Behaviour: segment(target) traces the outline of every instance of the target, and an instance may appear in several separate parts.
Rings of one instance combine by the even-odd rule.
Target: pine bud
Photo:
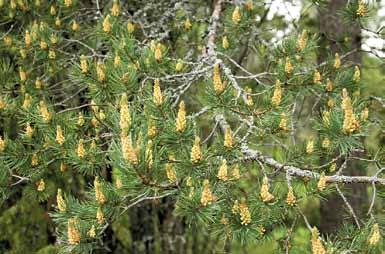
[[[60,125],[57,125],[56,132],[56,140],[59,145],[63,145],[65,141],[65,137],[64,137],[62,129]]]
[[[330,147],[330,142],[329,138],[325,138],[322,142],[322,148],[327,149]]]
[[[314,141],[312,140],[308,140],[306,148],[306,153],[308,154],[312,154],[314,150]]]
[[[27,29],[25,32],[25,37],[24,39],[25,43],[25,47],[28,48],[30,47],[31,43],[31,36],[29,31]]]
[[[215,201],[216,198],[215,197],[211,191],[210,188],[209,184],[209,180],[205,179],[203,182],[203,190],[201,196],[201,204],[204,206],[206,206],[210,204]]]
[[[238,200],[235,200],[235,201],[232,207],[232,210],[231,210],[233,214],[237,214],[239,210],[239,204]]]
[[[98,207],[96,215],[96,218],[99,225],[100,223],[100,225],[105,223],[105,220],[104,213],[101,207]]]
[[[155,48],[154,52],[154,56],[157,61],[160,61],[162,57],[162,44],[160,43],[158,43]]]
[[[224,141],[224,147],[227,149],[231,149],[233,147],[234,143],[231,129],[229,128],[231,127],[227,127],[225,130]]]
[[[185,30],[190,30],[192,26],[191,22],[189,18],[187,18],[184,23],[184,26]]]
[[[122,134],[121,137],[121,142],[123,158],[127,161],[134,165],[137,165],[138,163],[138,159],[134,149],[132,145],[132,141],[127,136]]]
[[[319,238],[319,233],[317,228],[315,227],[314,227],[311,232],[312,232],[311,242],[312,248],[312,254],[326,254],[326,251],[320,239]]]
[[[277,79],[275,85],[275,91],[274,89],[273,95],[271,99],[271,101],[272,105],[277,107],[278,106],[280,105],[282,94],[281,84],[280,80]]]
[[[381,237],[379,226],[378,222],[377,224],[376,222],[373,226],[371,234],[368,240],[368,244],[371,246],[377,245],[380,241]]]
[[[225,87],[221,79],[220,69],[219,64],[215,64],[213,70],[213,81],[214,89],[217,94],[221,94],[224,91]]]
[[[240,10],[238,6],[236,6],[232,14],[232,20],[234,24],[238,24],[241,20],[241,14]]]
[[[37,187],[37,191],[42,192],[45,190],[45,183],[44,179],[41,179],[36,183]]]
[[[67,169],[66,163],[65,165],[62,161],[60,164],[60,170],[61,172],[65,172]]]
[[[7,105],[6,104],[6,103],[1,95],[0,96],[0,110],[3,109],[5,109]]]
[[[80,158],[84,158],[86,156],[86,152],[84,146],[84,140],[82,139],[80,139],[77,147],[77,156]]]
[[[178,72],[182,71],[183,67],[184,67],[183,63],[181,59],[179,59],[175,67],[175,70]]]
[[[41,40],[40,43],[40,48],[44,50],[48,48],[48,44],[43,40]]]
[[[179,108],[176,121],[176,131],[179,132],[183,132],[185,130],[186,126],[186,112],[184,100],[179,103]]]
[[[59,17],[56,17],[55,22],[55,26],[59,28],[61,25],[61,21]]]
[[[64,0],[64,3],[66,7],[70,7],[72,4],[72,0]]]
[[[92,237],[90,238],[95,238],[96,236],[96,232],[95,227],[93,224],[91,227],[87,232],[87,236]]]
[[[252,89],[250,87],[246,87],[245,90],[248,94],[247,96],[247,100],[246,102],[247,106],[250,106],[251,107],[254,103],[251,95],[250,94],[252,93]]]
[[[269,202],[273,200],[274,198],[274,197],[269,191],[269,185],[268,178],[265,176],[264,175],[263,181],[260,192],[260,196],[261,196],[263,202]]]
[[[34,131],[29,122],[27,122],[27,125],[25,129],[25,134],[30,138],[32,138]]]
[[[358,3],[358,7],[356,13],[358,17],[363,17],[367,15],[368,11],[366,6],[364,2],[365,1],[360,0]]]
[[[239,165],[237,164],[235,164],[232,170],[232,175],[234,180],[239,180],[241,176],[240,174]]]
[[[86,57],[87,56],[81,55],[80,60],[80,65],[82,74],[83,73],[87,73],[88,71],[88,63]]]
[[[329,108],[333,108],[335,106],[335,102],[334,99],[330,98],[329,99],[327,103],[327,104]]]
[[[355,66],[355,71],[353,77],[353,81],[357,83],[360,81],[360,76],[361,76],[359,67],[357,66]]]
[[[155,120],[149,119],[148,122],[148,126],[147,135],[151,138],[155,137],[157,134],[157,127],[154,121]]]
[[[67,235],[69,244],[74,245],[78,245],[80,242],[81,241],[81,237],[80,233],[78,229],[79,225],[78,220],[75,218],[70,218],[69,220],[68,218],[67,229]]]
[[[254,9],[253,2],[252,0],[248,0],[245,4],[245,7],[248,11],[252,11]]]
[[[23,70],[25,69],[21,68],[19,70],[19,74],[21,82],[25,82],[27,79],[27,73]]]
[[[135,25],[131,22],[129,21],[127,24],[127,29],[128,33],[132,34],[133,33],[135,29]]]
[[[153,92],[153,102],[158,106],[162,105],[163,101],[163,95],[160,87],[160,83],[159,79],[155,79],[154,83]]]
[[[326,91],[331,92],[333,89],[333,84],[332,79],[331,81],[328,77],[327,80]]]
[[[153,145],[152,140],[149,140],[147,143],[145,154],[145,158],[147,163],[148,168],[151,169],[153,165]]]
[[[84,117],[82,112],[79,112],[78,115],[77,125],[81,127],[83,126],[85,122]]]
[[[175,170],[174,169],[171,163],[167,163],[165,166],[166,172],[167,177],[170,182],[172,183],[176,182],[177,179]]]
[[[229,46],[229,42],[227,36],[224,36],[222,39],[222,46],[224,49],[228,49],[230,45]]]
[[[279,126],[279,128],[284,131],[288,131],[287,122],[287,120],[288,122],[287,117],[285,113],[283,113],[282,112],[280,121]]]
[[[196,135],[193,146],[191,150],[191,162],[195,164],[195,163],[199,162],[202,158],[202,154],[200,146],[200,138],[197,136]]]
[[[313,76],[313,80],[314,84],[321,84],[322,80],[322,78],[320,72],[317,70],[316,69]]]
[[[346,89],[344,87],[343,92],[342,98],[343,96],[343,98],[341,106],[344,112],[343,130],[345,134],[350,134],[359,129],[360,125],[358,121],[357,121],[353,111],[353,108],[351,103],[351,99],[348,95],[348,93]]]
[[[51,34],[50,39],[51,43],[55,45],[56,43],[57,45],[58,39],[58,38],[55,34]]]
[[[39,106],[39,110],[40,114],[42,117],[44,122],[46,123],[50,122],[50,121],[52,117],[52,113],[50,112],[49,112],[48,108],[45,103],[44,101],[40,101]]]
[[[104,18],[103,23],[103,31],[107,33],[111,32],[112,26],[109,20],[110,19],[110,15],[108,15]]]
[[[338,53],[335,53],[334,65],[332,66],[336,69],[339,69],[341,65],[341,61],[340,57]]]
[[[5,36],[4,39],[4,44],[7,46],[12,46],[13,40],[12,41],[12,37],[9,36]]]
[[[297,44],[297,50],[300,51],[304,50],[305,46],[306,48],[307,38],[307,31],[305,30],[304,29],[301,35],[298,39]]]
[[[116,68],[121,66],[121,59],[119,55],[115,55],[114,60],[114,67]]]
[[[106,201],[106,199],[104,193],[102,191],[101,182],[100,184],[99,178],[97,175],[94,180],[95,197],[99,204],[103,205]]]
[[[121,131],[126,132],[127,132],[130,127],[131,123],[131,117],[128,105],[127,100],[124,102],[122,102],[120,110],[120,119],[119,123]],[[126,94],[123,94],[122,97],[122,101],[123,99],[123,98],[127,98]]]
[[[56,52],[52,49],[50,49],[48,53],[48,58],[51,59],[56,59]]]
[[[239,207],[239,213],[242,226],[243,225],[248,225],[251,221],[251,216],[250,212],[246,203],[244,200],[240,202]]]
[[[105,81],[106,76],[105,75],[105,66],[102,62],[98,62],[96,67],[96,71],[97,75],[99,81],[101,82]]]
[[[39,164],[37,155],[35,152],[32,156],[31,161],[31,166],[34,167],[38,165]]]
[[[80,25],[75,21],[77,20],[73,20],[72,23],[72,30],[74,31],[78,31],[80,29]]]
[[[120,8],[119,4],[117,0],[114,0],[113,3],[111,10],[111,15],[116,17],[120,15]]]
[[[43,82],[38,78],[37,80],[36,78],[35,85],[36,90],[37,89],[41,89],[43,85]]]
[[[227,161],[224,159],[223,159],[217,175],[218,179],[222,180],[223,181],[227,181],[228,179],[228,174],[227,170],[228,166],[227,165]]]
[[[285,73],[288,75],[292,73],[293,69],[293,65],[292,65],[289,57],[286,57],[285,68]]]
[[[66,203],[64,199],[62,194],[62,190],[59,188],[57,192],[57,196],[56,197],[58,208],[60,212],[66,212],[66,207],[67,209]]]
[[[329,169],[330,172],[334,172],[335,171],[337,166],[336,163],[332,163]]]
[[[324,172],[323,171],[320,175],[319,180],[317,184],[317,188],[321,191],[323,191],[326,187],[326,177]]]
[[[361,113],[361,120],[362,122],[366,122],[368,120],[369,114],[369,110],[367,107],[363,109]]]
[[[294,192],[292,186],[289,186],[288,192],[287,194],[286,203],[290,206],[294,206],[296,203],[296,198],[294,194]]]

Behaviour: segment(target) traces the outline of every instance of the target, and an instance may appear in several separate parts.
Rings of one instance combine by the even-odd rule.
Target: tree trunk
[[[339,15],[339,11],[346,6],[347,0],[333,0],[328,3],[325,9],[320,10],[319,17],[319,21],[321,38],[318,59],[319,63],[325,61],[328,55],[333,55],[337,52],[341,55],[354,49],[360,49],[361,45],[361,30],[359,26],[351,23],[344,23]],[[323,233],[330,233],[336,230],[346,218],[351,218],[351,215],[346,212],[347,208],[340,195],[335,193],[328,196],[326,201],[322,202],[320,210],[321,214],[320,229]],[[363,205],[367,197],[366,186],[359,184],[352,184],[343,189],[348,201],[359,218],[363,213]],[[353,161],[349,161],[346,168],[343,173],[350,175],[360,175],[364,174],[365,170],[359,163]],[[358,51],[351,54],[342,61],[348,61],[358,66],[361,62],[361,55]],[[351,156],[363,156],[356,152]]]

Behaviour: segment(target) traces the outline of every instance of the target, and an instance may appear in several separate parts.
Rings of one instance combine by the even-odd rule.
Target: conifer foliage
[[[174,201],[174,214],[183,219],[186,227],[199,226],[220,237],[223,242],[244,244],[272,239],[274,230],[283,228],[286,234],[279,247],[283,250],[292,248],[317,254],[332,253],[377,253],[384,248],[381,217],[377,218],[374,204],[382,201],[381,186],[385,185],[383,148],[366,152],[364,160],[374,171],[358,176],[344,175],[344,168],[355,150],[367,150],[364,140],[375,123],[371,118],[373,107],[362,94],[361,69],[344,60],[349,53],[331,54],[328,60],[320,64],[316,62],[317,34],[306,30],[295,32],[272,47],[264,46],[270,36],[269,26],[255,18],[266,11],[259,1],[215,1],[213,6],[201,1],[89,1],[68,0],[52,1],[0,0],[1,32],[0,55],[0,116],[2,120],[0,128],[0,187],[3,203],[14,196],[17,189],[47,205],[47,210],[55,225],[56,244],[61,253],[89,253],[102,248],[108,226],[133,207],[145,202],[170,198]],[[355,182],[366,184],[374,196],[366,217],[358,218],[347,206],[348,216],[355,219],[334,236],[324,237],[302,212],[303,206],[307,201],[334,191],[343,197],[343,185]],[[363,1],[350,1],[344,14],[354,22],[362,22],[368,14],[368,7]],[[295,226],[292,220],[304,222],[308,229],[308,246],[291,246],[291,235]],[[247,54],[266,63],[251,71],[240,56],[239,43],[247,39],[255,46]],[[315,97],[306,117],[298,115],[298,109],[307,97]],[[308,123],[310,131],[305,138],[297,138],[304,125]],[[82,184],[78,181],[85,181],[85,189],[78,190]],[[321,163],[320,156],[328,159]]]

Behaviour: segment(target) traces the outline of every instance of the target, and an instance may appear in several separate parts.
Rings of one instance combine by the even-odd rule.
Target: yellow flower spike
[[[39,104],[39,110],[41,117],[42,115],[43,120],[45,123],[49,123],[52,118],[52,114],[53,113],[49,112],[48,108],[45,103],[44,101],[40,101]]]
[[[281,117],[279,125],[279,128],[284,131],[288,131],[289,130],[287,126],[287,124],[288,120],[286,115],[285,113],[281,113]]]
[[[138,163],[138,159],[134,149],[132,145],[132,141],[127,136],[122,134],[121,137],[121,142],[123,158],[127,161],[134,165],[137,165]]]
[[[203,190],[201,196],[201,204],[204,206],[206,206],[210,204],[215,201],[215,197],[212,192],[210,188],[209,181],[210,180],[205,179],[203,182]]]
[[[0,135],[0,152],[4,152],[5,148],[5,141]]]
[[[160,83],[159,79],[155,79],[154,83],[153,92],[153,102],[158,106],[162,105],[163,103],[163,95],[160,87]]]
[[[367,8],[364,2],[365,1],[360,0],[358,3],[358,7],[356,11],[357,16],[362,17],[366,16],[368,12]]]
[[[215,64],[213,70],[213,81],[214,89],[217,94],[221,94],[224,91],[225,87],[221,79],[220,69],[219,64]]]
[[[75,218],[69,218],[67,224],[67,235],[69,244],[73,245],[77,245],[80,243],[81,239],[81,235],[79,231],[79,224],[77,219]]]
[[[306,48],[307,38],[307,30],[303,30],[303,31],[301,35],[298,39],[297,44],[297,50],[300,51],[304,50],[305,46]]]
[[[151,119],[149,119],[148,122],[148,126],[147,135],[151,138],[155,137],[157,134],[157,128],[155,122]]]
[[[379,243],[381,239],[381,235],[378,222],[377,224],[376,222],[373,226],[371,233],[368,239],[368,243],[370,246],[374,246],[378,244]]]
[[[246,203],[246,201],[241,201],[239,205],[239,213],[242,226],[243,225],[247,225],[251,223],[251,216],[250,212]]]
[[[87,236],[92,237],[90,238],[95,238],[96,236],[96,230],[94,225],[90,226],[92,227],[87,231]]]
[[[197,136],[196,135],[193,146],[191,150],[191,161],[192,163],[196,163],[200,161],[202,158],[202,154],[200,146],[200,138]]]
[[[111,32],[112,26],[109,20],[110,19],[110,15],[108,15],[104,18],[103,23],[103,31],[107,33]]]
[[[361,75],[360,70],[358,66],[355,66],[355,69],[353,77],[353,81],[357,83],[360,81],[360,77]]]
[[[332,66],[336,69],[339,69],[341,65],[341,61],[340,57],[338,53],[335,53],[334,65]]]
[[[272,105],[277,107],[278,106],[280,105],[282,96],[282,91],[281,84],[280,80],[277,79],[275,84],[275,88],[271,100]]]
[[[31,161],[31,166],[34,167],[38,165],[39,164],[37,155],[35,152],[32,156]]]
[[[232,170],[232,176],[234,180],[239,180],[241,176],[240,174],[239,165],[237,164],[235,164]]]
[[[181,59],[180,58],[175,66],[175,70],[178,72],[182,71],[183,67],[184,67],[183,63]]]
[[[312,227],[314,228],[311,230],[312,235],[311,238],[312,254],[326,254],[326,251],[320,239],[319,238],[319,233],[317,228],[316,227]]]
[[[322,142],[322,148],[327,149],[330,147],[330,139],[329,138],[325,138]]]
[[[322,82],[322,77],[319,71],[317,70],[316,69],[313,76],[313,80],[314,84],[321,84]]]
[[[234,24],[238,24],[241,20],[241,15],[240,8],[237,6],[236,6],[232,14],[232,20]]]
[[[38,78],[37,80],[36,78],[35,85],[36,90],[37,89],[41,89],[43,85],[43,82]]]
[[[121,59],[119,55],[115,55],[114,60],[114,67],[116,68],[121,66]]]
[[[317,188],[321,191],[325,190],[326,186],[326,177],[324,172],[323,171],[320,175],[319,180],[317,184]]]
[[[67,7],[71,7],[72,3],[72,0],[64,0],[64,5]]]
[[[101,82],[105,81],[106,77],[105,72],[105,66],[102,62],[98,62],[96,67],[96,71],[97,75],[99,81]]]
[[[120,119],[119,123],[121,131],[126,132],[127,132],[131,125],[131,117],[127,101],[127,99],[125,103],[121,105],[120,112]],[[123,93],[122,98],[126,97]]]
[[[99,204],[101,205],[105,204],[106,200],[106,198],[103,192],[102,191],[101,182],[100,184],[99,178],[97,175],[94,180],[95,197]]]
[[[48,44],[43,40],[41,40],[40,43],[40,48],[44,50],[48,48]]]
[[[101,207],[98,207],[96,215],[96,218],[99,225],[101,225],[105,223],[105,220],[104,213]]]
[[[326,91],[331,92],[333,89],[333,81],[328,78],[327,77]]]
[[[162,58],[162,44],[160,43],[158,43],[155,48],[154,52],[154,56],[157,61],[160,61]]]
[[[308,154],[312,154],[314,150],[314,142],[311,138],[311,140],[308,140],[306,147],[306,153]]]
[[[131,22],[129,21],[127,24],[127,29],[128,33],[132,34],[133,33],[135,29],[135,25]]]
[[[166,171],[166,173],[168,180],[172,183],[176,182],[177,180],[176,173],[171,163],[167,163],[165,167]]]
[[[179,103],[179,108],[176,121],[176,131],[179,132],[183,132],[185,130],[186,126],[186,112],[184,100]]]
[[[266,176],[264,176],[263,181],[260,192],[260,196],[263,202],[267,202],[266,203],[271,201],[275,198],[274,197],[269,191],[269,187],[270,187],[268,179]]]
[[[235,201],[232,207],[232,212],[233,214],[237,214],[239,210],[239,204],[238,200],[235,200]]]
[[[223,159],[217,175],[218,179],[222,180],[223,181],[227,181],[228,179],[228,168],[226,159]]]
[[[293,65],[292,65],[289,57],[286,57],[285,68],[285,73],[289,75],[290,74],[292,73],[293,69]]]
[[[366,122],[368,120],[369,114],[369,110],[367,107],[362,110],[361,115],[360,117],[362,122]]]
[[[36,183],[37,187],[37,191],[42,192],[45,190],[45,183],[44,179],[41,179]]]
[[[87,73],[88,71],[88,64],[86,56],[82,55],[81,54],[80,60],[80,64],[81,72],[83,73]]]
[[[59,145],[63,145],[65,141],[65,137],[64,137],[62,129],[60,125],[57,125],[56,130],[56,141]]]
[[[57,45],[58,39],[58,38],[55,34],[51,34],[50,39],[51,43],[55,45],[56,43]]]
[[[234,143],[234,142],[231,129],[229,128],[231,127],[227,127],[225,130],[224,141],[224,147],[227,149],[231,149],[233,147]]]
[[[86,155],[86,151],[84,147],[84,140],[82,139],[80,139],[77,147],[77,156],[80,158],[84,158]]]
[[[289,186],[287,195],[286,202],[289,206],[294,206],[296,203],[296,198],[294,194],[294,192],[292,186]]]
[[[34,131],[29,122],[28,122],[26,127],[25,130],[25,134],[30,138],[32,138]]]
[[[192,26],[191,22],[189,18],[187,18],[184,23],[184,26],[185,30],[190,30]]]
[[[24,39],[26,48],[29,48],[31,44],[31,36],[29,31],[27,29],[25,33],[25,37]]]
[[[20,67],[19,71],[19,75],[21,82],[25,82],[27,79],[27,74],[24,70],[24,69]]]
[[[77,20],[73,20],[72,23],[72,27],[71,27],[73,31],[78,31],[80,29],[80,25],[75,21]]]
[[[55,22],[55,26],[57,27],[61,27],[61,21],[59,17],[56,17]]]
[[[62,194],[62,190],[59,188],[57,192],[56,199],[59,211],[62,212],[66,212],[67,206]]]
[[[113,3],[111,10],[111,15],[115,17],[119,16],[120,14],[120,9],[119,2],[116,0],[114,0]]]
[[[78,115],[77,125],[80,127],[82,127],[84,125],[85,121],[84,117],[82,112],[79,112]]]
[[[229,220],[228,219],[225,215],[224,213],[221,218],[220,223],[223,225],[228,225],[229,224]]]
[[[343,108],[344,113],[343,130],[345,134],[350,134],[359,129],[360,125],[356,118],[354,114],[352,105],[351,100],[346,89],[343,89],[342,97],[343,99],[341,104],[342,110]]]
[[[224,36],[222,39],[222,46],[224,49],[228,49],[230,45],[229,46],[229,42],[227,36]]]

